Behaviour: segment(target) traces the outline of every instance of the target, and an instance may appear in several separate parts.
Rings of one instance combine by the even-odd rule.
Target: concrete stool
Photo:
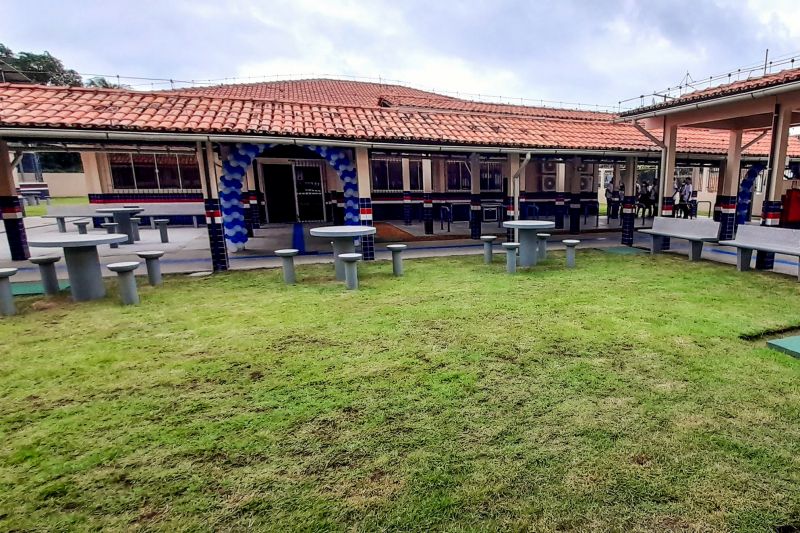
[[[575,257],[576,247],[580,242],[580,240],[569,239],[561,241],[566,247],[566,264],[567,268],[575,268]]]
[[[518,242],[506,242],[502,244],[506,251],[506,269],[508,273],[512,274],[516,272],[517,260],[517,251],[520,245]]]
[[[118,233],[118,223],[112,222],[101,223],[101,227],[106,229],[108,234]],[[111,243],[110,246],[112,248],[118,248],[120,244],[116,243]]]
[[[12,290],[10,281],[10,277],[16,274],[18,270],[17,268],[0,268],[0,315],[10,316],[16,314],[16,308],[14,303]]]
[[[358,288],[357,263],[362,258],[362,254],[358,253],[345,253],[338,256],[344,263],[345,269],[345,283],[348,290],[355,290]]]
[[[47,256],[32,257],[29,259],[31,263],[38,265],[45,295],[50,296],[56,295],[60,292],[60,288],[55,267],[55,263],[59,261],[61,257],[57,255],[49,255]]]
[[[78,233],[81,234],[87,234],[88,232],[87,227],[90,222],[91,221],[77,221],[72,223],[78,228]]]
[[[153,223],[158,227],[160,233],[161,243],[168,243],[169,241],[168,235],[168,231],[167,227],[170,219],[153,219]]]
[[[131,217],[131,224],[134,243],[136,241],[140,241],[139,226],[140,221],[141,223],[141,218],[137,217]]]
[[[300,250],[291,248],[289,249],[284,249],[276,250],[275,254],[282,259],[283,280],[287,284],[296,284],[296,279],[294,261],[294,256],[298,255],[299,251]]]
[[[157,286],[162,284],[162,278],[160,264],[160,258],[164,255],[164,251],[143,251],[137,252],[137,256],[145,260],[149,284],[152,286]]]
[[[552,235],[545,233],[537,233],[538,243],[538,261],[542,261],[546,260],[547,250],[546,251],[547,243],[547,239]]]
[[[393,275],[399,277],[403,275],[403,270],[402,253],[408,246],[404,244],[392,244],[387,246],[387,249],[391,251],[393,270]]]
[[[65,233],[67,232],[66,225],[66,221],[64,216],[56,216],[55,218],[59,234],[60,233]]]
[[[139,303],[139,299],[134,272],[134,270],[142,263],[135,261],[128,262],[120,262],[107,265],[108,269],[118,274],[118,281],[121,300],[124,305],[135,305]]]
[[[492,263],[493,257],[493,243],[497,237],[493,235],[483,235],[479,237],[482,242],[483,240],[484,263],[488,264]]]

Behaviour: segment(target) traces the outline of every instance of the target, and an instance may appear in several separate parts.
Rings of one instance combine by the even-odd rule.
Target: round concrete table
[[[109,207],[97,209],[97,213],[105,214],[109,214],[113,216],[114,222],[119,223],[118,228],[119,232],[128,235],[128,239],[123,244],[134,244],[134,237],[133,226],[131,220],[132,216],[141,212],[144,209],[140,207]]]
[[[98,245],[124,242],[128,239],[128,235],[118,234],[85,235],[81,234],[54,234],[49,236],[27,241],[30,247],[51,248],[63,248],[71,289],[72,296],[75,301],[83,301],[101,298],[105,296],[105,287],[102,280],[102,276],[97,249]]]
[[[324,227],[313,228],[309,231],[312,236],[330,239],[333,243],[334,261],[336,275],[336,279],[341,280],[345,280],[345,266],[343,261],[339,259],[339,255],[345,253],[351,253],[355,252],[354,238],[374,234],[376,233],[376,228],[369,226],[326,226]]]
[[[555,227],[555,223],[550,221],[526,220],[514,220],[503,222],[504,228],[519,229],[519,241],[520,245],[519,252],[519,265],[522,267],[534,266],[537,262],[538,247],[537,240],[537,232],[544,229],[550,229]]]

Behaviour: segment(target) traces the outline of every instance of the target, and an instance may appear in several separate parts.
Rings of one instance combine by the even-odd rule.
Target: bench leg
[[[691,246],[690,255],[690,261],[699,261],[701,258],[701,256],[704,242],[700,241],[690,241]]]
[[[657,254],[663,252],[663,236],[657,235],[652,235],[651,254]]]
[[[752,256],[753,249],[739,248],[737,250],[737,270],[741,272],[750,270],[750,267]]]

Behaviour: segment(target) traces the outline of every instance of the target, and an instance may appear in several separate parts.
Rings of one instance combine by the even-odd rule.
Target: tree
[[[131,88],[127,85],[123,84],[119,84],[108,81],[105,77],[93,77],[86,81],[85,83],[85,87],[107,88],[124,89]]]
[[[15,53],[8,47],[0,43],[0,59],[22,73],[35,82],[47,85],[81,86],[84,82],[76,70],[67,69],[61,61],[46,51],[40,54],[28,52]]]

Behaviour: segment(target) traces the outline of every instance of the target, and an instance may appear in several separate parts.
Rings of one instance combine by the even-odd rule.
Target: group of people
[[[673,184],[673,201],[675,208],[675,216],[689,219],[692,213],[693,189],[691,178],[687,177],[682,181],[676,177]],[[652,217],[658,203],[658,190],[657,183],[637,182],[635,194],[636,204],[636,216]],[[605,192],[606,201],[608,206],[610,218],[617,218],[619,210],[619,206],[625,196],[625,189],[624,184],[620,183],[619,190],[615,192],[613,182],[609,182],[606,187]]]
[[[654,213],[658,198],[657,188],[654,184],[637,182],[635,186],[636,216],[652,217]],[[623,183],[620,184],[619,190],[615,192],[613,182],[609,182],[606,187],[605,192],[606,201],[609,210],[608,213],[611,218],[617,218],[619,207],[625,196],[625,187]]]

